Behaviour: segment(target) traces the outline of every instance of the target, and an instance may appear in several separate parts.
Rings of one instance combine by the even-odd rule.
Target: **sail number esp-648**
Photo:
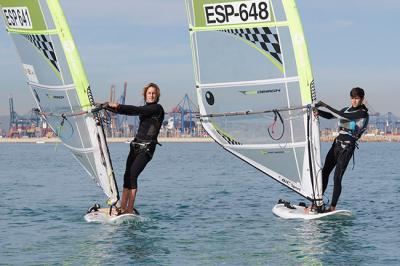
[[[250,1],[230,2],[223,3],[209,4],[203,5],[206,21],[207,26],[229,24],[234,24],[249,23],[271,21],[271,12],[269,2],[264,0],[254,0]]]

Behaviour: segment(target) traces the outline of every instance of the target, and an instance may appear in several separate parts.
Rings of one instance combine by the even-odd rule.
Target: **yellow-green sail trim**
[[[84,69],[77,49],[75,44],[67,22],[62,9],[58,1],[59,0],[47,0],[48,6],[57,30],[60,32],[59,35],[61,43],[63,47],[64,51],[68,64],[69,69],[71,73],[81,105],[84,110],[87,110],[91,104],[89,99],[88,94],[89,83]]]
[[[313,80],[313,75],[306,42],[304,35],[303,29],[298,10],[296,6],[295,1],[291,0],[282,0],[286,15],[287,19],[289,22],[289,29],[292,36],[293,45],[296,64],[299,78],[301,95],[302,105],[311,104],[314,99],[312,98]]]

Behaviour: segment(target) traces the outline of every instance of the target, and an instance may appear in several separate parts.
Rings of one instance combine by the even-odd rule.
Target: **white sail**
[[[31,90],[40,113],[53,130],[82,166],[97,183],[108,197],[109,205],[116,204],[119,198],[118,191],[103,129],[101,119],[89,112],[94,104],[88,81],[73,39],[58,0],[0,0],[1,13],[8,32],[14,43],[18,53]]]
[[[315,99],[314,83],[306,44],[300,20],[294,0],[186,0],[190,37],[194,66],[197,95],[202,123],[209,135],[225,149],[296,192],[311,200],[321,200],[322,196],[319,130],[318,118],[314,117],[311,110],[311,105]]]

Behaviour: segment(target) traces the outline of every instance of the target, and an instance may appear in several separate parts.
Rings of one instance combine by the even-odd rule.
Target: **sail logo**
[[[209,105],[214,105],[215,101],[215,99],[213,95],[210,91],[207,91],[205,95],[206,100]]]
[[[60,100],[64,99],[64,96],[60,95],[51,95],[47,94],[45,95],[49,98],[47,99],[56,99]]]
[[[296,186],[295,183],[288,179],[282,176],[279,176],[278,178],[281,182],[294,190],[299,191],[301,191],[300,187]]]
[[[281,92],[281,90],[279,89],[267,89],[263,90],[259,90],[243,91],[245,90],[238,91],[245,95],[254,95],[261,94],[272,93]]]
[[[2,8],[2,9],[4,16],[9,28],[18,29],[32,29],[32,21],[27,7],[4,7],[6,8]]]
[[[253,1],[229,2],[225,3],[207,4],[204,5],[204,12],[207,26],[230,24],[255,23],[258,22],[266,22],[271,21],[271,10],[268,1],[262,0],[251,0]]]
[[[262,150],[259,152],[263,155],[274,154],[282,154],[286,152],[284,150],[274,151],[270,151]]]
[[[31,65],[26,64],[22,64],[23,66],[24,71],[27,77],[30,82],[39,83],[38,78],[35,71],[34,67]]]

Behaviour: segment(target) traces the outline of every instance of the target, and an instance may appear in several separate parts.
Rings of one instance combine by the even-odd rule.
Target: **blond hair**
[[[146,96],[147,90],[151,87],[155,88],[156,90],[156,98],[157,96],[156,102],[158,102],[161,94],[160,93],[160,89],[158,85],[154,83],[148,83],[148,84],[144,86],[143,91],[144,100],[146,101]]]

